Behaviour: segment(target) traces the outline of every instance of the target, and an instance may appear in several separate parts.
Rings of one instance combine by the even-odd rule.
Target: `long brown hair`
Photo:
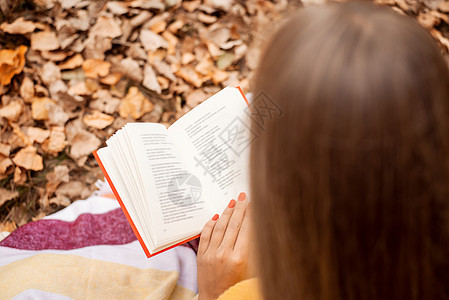
[[[449,299],[449,71],[434,41],[414,20],[397,14],[388,8],[356,2],[304,8],[282,27],[271,40],[262,58],[253,86],[255,101],[261,95],[283,114],[266,114],[263,125],[254,118],[252,128],[257,137],[251,147],[251,196],[253,200],[254,224],[259,272],[263,294],[266,299]]]

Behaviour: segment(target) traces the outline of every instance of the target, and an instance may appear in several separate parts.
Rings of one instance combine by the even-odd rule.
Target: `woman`
[[[248,278],[249,244],[254,246],[260,290],[264,299],[448,299],[449,293],[449,71],[434,41],[417,23],[386,8],[364,3],[344,3],[303,9],[280,29],[268,45],[258,70],[253,89],[255,95],[263,91],[285,113],[279,118],[273,118],[262,128],[253,123],[253,129],[258,137],[251,148],[251,177],[252,219],[250,223],[246,200],[233,202],[219,219],[210,220],[203,230],[198,257],[199,299],[213,299],[230,287],[222,296],[224,300],[246,293],[254,296],[257,291],[254,280],[239,282]],[[254,227],[250,237],[248,226],[251,222]]]

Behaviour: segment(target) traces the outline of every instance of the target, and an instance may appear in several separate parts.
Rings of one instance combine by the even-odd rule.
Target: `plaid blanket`
[[[87,199],[76,201],[66,208],[52,215],[20,227],[0,242],[0,299],[166,299],[192,299],[197,292],[195,244],[185,244],[151,258],[146,257],[117,203],[107,186],[103,184],[100,191]]]

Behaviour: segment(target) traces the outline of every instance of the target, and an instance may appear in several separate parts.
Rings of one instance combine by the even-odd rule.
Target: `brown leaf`
[[[10,155],[11,147],[10,145],[2,143],[0,143],[0,154],[4,156],[8,156]]]
[[[70,54],[69,52],[63,51],[41,51],[41,53],[42,57],[48,60],[53,61],[59,62],[62,61],[67,58]]]
[[[32,100],[32,106],[31,104],[32,111],[32,115],[33,119],[38,120],[44,120],[48,119],[48,115],[50,104],[51,106],[54,102],[53,100],[47,97],[34,97]]]
[[[186,82],[190,83],[196,87],[198,88],[202,86],[203,82],[203,81],[198,74],[198,73],[193,70],[189,67],[181,67],[177,73],[176,71],[176,75],[180,77],[186,81]]]
[[[110,70],[111,64],[111,63],[102,60],[96,59],[88,59],[83,62],[82,67],[86,77],[95,78],[100,77],[104,77],[108,75]]]
[[[114,20],[113,18],[105,16],[100,16],[97,20],[96,24],[91,28],[90,33],[92,36],[96,36],[110,38],[114,38],[119,36],[123,33],[122,32],[120,28]]]
[[[441,1],[438,6],[438,9],[443,12],[448,13],[449,13],[449,1]]]
[[[187,95],[186,98],[186,105],[192,108],[196,107],[199,104],[206,100],[208,95],[201,89],[197,89]]]
[[[8,85],[11,81],[14,76],[21,73],[25,65],[25,54],[27,50],[27,47],[22,45],[17,48],[16,50],[12,50],[8,49],[0,50],[0,85]]]
[[[27,175],[25,171],[21,170],[21,168],[20,167],[16,167],[14,171],[13,182],[16,184],[21,185],[25,183],[27,179]]]
[[[0,25],[0,29],[7,33],[12,34],[25,34],[33,32],[36,28],[35,24],[34,23],[29,21],[25,21],[23,17],[19,17],[21,18],[16,19],[13,23],[9,24],[5,22]]]
[[[67,121],[69,120],[70,116],[70,114],[64,110],[64,108],[60,105],[56,105],[52,104],[54,105],[50,105],[48,113],[48,119],[50,124],[55,125],[64,126]]]
[[[0,188],[0,207],[7,201],[12,199],[18,196],[20,194],[16,191],[12,191],[2,188]]]
[[[111,116],[100,112],[95,110],[89,115],[85,115],[83,118],[83,122],[88,126],[98,129],[102,129],[112,124],[115,118]]]
[[[143,79],[143,74],[142,70],[137,62],[131,58],[127,58],[122,60],[119,66],[121,74],[122,73],[128,77],[140,83]]]
[[[42,143],[50,136],[50,132],[49,130],[45,130],[37,127],[23,127],[21,129],[28,139],[28,143],[31,145],[36,141],[38,143]]]
[[[47,86],[58,80],[62,79],[62,75],[58,66],[52,62],[46,62],[42,67],[40,71],[40,76],[42,80]]]
[[[154,52],[155,51],[159,48],[167,48],[169,44],[168,43],[163,37],[158,34],[155,33],[150,30],[148,30],[144,29],[140,31],[140,39],[142,44],[146,51],[150,51]]]
[[[79,158],[86,155],[91,154],[91,152],[97,149],[101,145],[101,141],[93,134],[87,131],[83,130],[76,134],[74,138],[71,142],[72,146],[70,152],[75,158]]]
[[[3,117],[11,121],[16,122],[19,117],[23,109],[23,104],[19,101],[16,100],[11,102],[7,105],[1,108],[0,109],[0,117]]]
[[[131,87],[128,92],[126,96],[122,101],[119,108],[119,113],[122,118],[126,118],[130,115],[135,120],[140,118],[144,114],[151,111],[153,108],[153,104],[139,91],[137,87]]]
[[[48,51],[55,50],[59,48],[60,47],[59,42],[57,38],[55,33],[51,31],[41,31],[39,32],[33,33],[31,36],[31,47],[33,50]]]
[[[42,149],[50,154],[55,155],[56,155],[64,149],[67,144],[67,142],[65,139],[64,127],[52,127],[49,139],[45,141],[42,145]]]
[[[76,54],[68,59],[64,62],[58,65],[61,70],[67,70],[67,69],[71,70],[81,66],[83,64],[84,60],[81,54]]]
[[[53,198],[49,199],[49,204],[54,204],[60,206],[66,207],[66,206],[70,205],[71,202],[69,197],[59,194],[55,197],[51,197]]]
[[[229,74],[225,71],[219,70],[220,69],[215,69],[212,73],[212,79],[215,85],[217,85],[226,80],[229,78]]]
[[[11,232],[18,228],[17,227],[15,223],[10,221],[6,221],[6,222],[0,224],[0,232]]]
[[[0,154],[0,174],[5,174],[9,167],[13,165],[13,164],[12,160],[8,157],[2,157]]]
[[[90,36],[89,38],[84,41],[84,47],[85,51],[84,52],[85,58],[94,58],[104,60],[105,58],[105,52],[111,49],[112,47],[112,39],[99,36]]]
[[[197,19],[202,22],[207,24],[211,24],[216,22],[217,21],[217,17],[212,15],[208,15],[201,12],[200,11],[197,15]]]
[[[421,13],[417,18],[418,21],[424,28],[429,29],[433,28],[435,25],[439,24],[439,20],[440,21],[438,18],[431,14]]]
[[[37,150],[36,148],[32,146],[28,146],[28,147],[22,149],[17,153],[13,159],[12,159],[15,164],[24,168],[30,170],[38,171],[43,169],[43,161],[42,157],[38,154],[37,153],[36,154]]]
[[[101,111],[107,114],[112,114],[117,111],[119,105],[121,101],[118,98],[112,97],[108,90],[100,90],[96,92],[96,100],[90,102],[89,105],[90,108]]]
[[[100,82],[104,84],[113,86],[114,85],[120,80],[122,76],[120,73],[116,72],[112,73],[103,78],[100,79]]]
[[[69,182],[69,168],[65,165],[58,165],[50,172],[46,175],[47,182],[46,187],[48,195],[52,195],[61,182]]]
[[[145,87],[158,93],[161,93],[161,88],[156,77],[156,74],[153,69],[150,65],[146,64],[144,68],[144,77],[142,85]]]
[[[78,81],[73,83],[73,85],[69,88],[68,93],[71,95],[89,96],[90,95],[97,89],[97,85],[92,81],[85,80],[81,81]]]
[[[29,77],[25,76],[22,82],[20,89],[20,96],[27,102],[31,102],[31,100],[34,96],[35,91],[34,88],[34,84],[32,80]]]

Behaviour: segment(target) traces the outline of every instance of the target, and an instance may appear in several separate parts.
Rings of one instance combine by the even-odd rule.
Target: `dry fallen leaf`
[[[52,127],[49,139],[45,141],[42,145],[42,147],[44,151],[50,153],[48,154],[56,155],[64,149],[67,144],[67,142],[65,139],[64,127]]]
[[[103,129],[108,126],[112,124],[114,120],[114,117],[100,112],[95,110],[91,113],[93,114],[85,115],[83,118],[83,122],[88,126],[98,129]]]
[[[12,199],[18,196],[20,194],[16,191],[12,191],[2,188],[0,188],[0,207],[7,201]]]
[[[50,172],[46,175],[47,182],[46,187],[48,195],[52,195],[61,182],[69,182],[69,168],[65,165],[58,165]]]
[[[37,155],[37,150],[36,148],[32,146],[28,146],[28,147],[22,149],[17,153],[13,159],[12,159],[15,164],[24,168],[30,170],[38,171],[43,169],[43,161],[42,157],[38,154]]]
[[[111,64],[111,63],[102,60],[96,59],[88,59],[83,62],[82,67],[86,77],[95,78],[100,77],[104,77],[108,75],[110,70]]]
[[[14,171],[13,182],[18,185],[21,185],[25,183],[27,179],[27,175],[25,171],[23,171],[20,167],[16,167]]]
[[[33,119],[38,120],[44,120],[48,119],[48,115],[50,106],[51,105],[55,102],[53,100],[47,97],[34,97],[32,100],[32,107],[31,105],[32,111],[32,115]]]
[[[100,82],[107,85],[114,85],[120,80],[122,76],[120,73],[116,72],[115,72],[113,73],[112,73],[103,78],[100,79]]]
[[[51,31],[42,31],[31,34],[31,48],[34,50],[45,51],[49,51],[58,49],[60,47],[59,42],[57,38],[55,33]]]
[[[148,51],[154,52],[155,51],[159,48],[167,48],[169,44],[168,43],[163,37],[158,34],[153,32],[150,30],[143,29],[140,33],[140,39],[145,50]]]
[[[113,18],[105,16],[100,16],[94,26],[91,28],[90,33],[92,36],[96,36],[108,38],[114,38],[119,36],[123,33],[122,32],[120,28],[114,20]]]
[[[153,69],[150,65],[146,64],[144,68],[144,76],[142,85],[145,87],[158,93],[158,94],[161,93],[161,88],[159,84],[157,79],[156,74]]]
[[[56,81],[61,79],[62,75],[58,66],[52,62],[46,62],[42,67],[40,74],[40,76],[44,84],[49,85]]]
[[[153,108],[153,104],[139,91],[137,87],[131,87],[128,92],[126,96],[120,104],[119,111],[121,117],[126,118],[129,116],[136,120],[143,116],[144,113],[150,112]]]
[[[83,64],[84,60],[81,54],[76,54],[68,59],[64,62],[58,65],[61,70],[65,70],[70,69],[68,70],[74,69],[81,66]]]
[[[34,84],[32,80],[29,77],[25,76],[22,82],[20,89],[20,95],[26,102],[30,102],[31,100],[34,96],[35,92],[34,88]]]
[[[143,74],[142,70],[139,65],[139,63],[131,58],[127,57],[129,58],[123,59],[120,63],[119,68],[121,73],[134,80],[140,83],[143,79]]]
[[[50,136],[50,132],[49,130],[45,130],[37,127],[24,127],[20,130],[27,136],[28,140],[28,142],[31,146],[35,141],[38,143],[42,143]]]
[[[176,73],[176,75],[180,77],[186,81],[186,82],[190,83],[196,87],[197,88],[201,87],[203,83],[203,81],[200,77],[199,74],[189,67],[181,67]]]
[[[19,17],[21,18],[16,19],[13,23],[9,24],[5,22],[0,25],[0,29],[7,33],[12,34],[25,34],[33,32],[36,28],[36,26],[33,22],[27,21],[25,21],[23,17]]]
[[[77,198],[83,199],[88,196],[89,196],[90,192],[86,185],[84,184],[80,181],[69,181],[71,182],[62,183],[58,188],[55,193],[58,196],[65,196],[69,198],[74,200],[79,199]]]
[[[2,157],[0,154],[0,175],[3,174],[5,174],[9,167],[13,165],[13,164],[12,160],[8,157]]]
[[[0,109],[0,117],[3,117],[11,121],[17,121],[17,120],[23,109],[23,104],[19,101],[17,100],[12,102],[1,108]]]
[[[6,49],[0,50],[0,85],[8,85],[11,81],[14,76],[21,73],[25,65],[25,54],[27,50],[27,47],[22,45],[15,50]]]
[[[10,145],[2,143],[0,143],[0,155],[7,156],[9,156],[10,155],[11,147]]]
[[[53,198],[49,199],[49,204],[53,204],[64,207],[65,207],[71,204],[70,198],[69,198],[66,196],[59,194],[55,197],[51,197]]]
[[[93,134],[85,130],[82,130],[77,133],[71,142],[72,146],[71,145],[70,153],[76,158],[80,158],[83,156],[89,155],[101,145],[101,141]]]

